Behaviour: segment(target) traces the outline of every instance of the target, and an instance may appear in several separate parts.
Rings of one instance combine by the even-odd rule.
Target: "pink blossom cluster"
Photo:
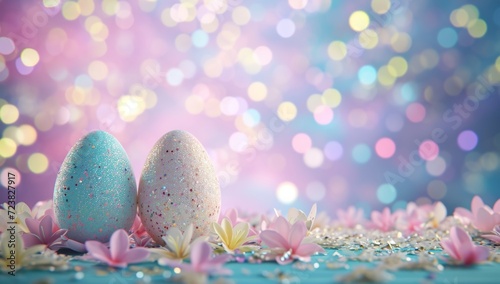
[[[296,261],[310,261],[312,255],[326,252],[311,235],[314,230],[322,230],[331,227],[350,229],[362,228],[387,232],[398,230],[407,235],[418,234],[427,229],[437,229],[448,218],[453,226],[441,242],[442,248],[454,262],[465,265],[470,265],[486,260],[489,255],[488,249],[475,244],[468,232],[478,232],[479,236],[494,243],[500,244],[500,199],[492,207],[485,204],[478,195],[472,199],[470,210],[456,207],[453,216],[447,216],[447,208],[440,202],[422,205],[410,202],[404,210],[392,211],[388,208],[371,212],[367,220],[363,211],[352,206],[345,210],[337,209],[337,219],[332,222],[325,212],[317,213],[315,204],[307,215],[299,209],[291,208],[286,217],[276,210],[274,216],[258,215],[241,216],[236,209],[231,209],[221,216],[218,222],[213,224],[214,232],[209,236],[191,241],[192,233],[170,232],[169,245],[168,249],[180,249],[176,252],[168,251],[165,255],[179,255],[182,259],[163,259],[158,262],[171,266],[180,267],[184,270],[203,275],[228,274],[228,270],[222,267],[225,262],[232,260],[239,261],[238,254],[246,250],[267,249],[268,259],[284,265]],[[19,209],[20,222],[23,227],[22,239],[26,248],[41,244],[52,250],[69,249],[80,252],[88,252],[85,258],[99,261],[115,267],[123,268],[129,264],[149,260],[152,241],[138,216],[128,232],[121,229],[114,232],[108,243],[93,241],[79,243],[66,237],[68,230],[59,227],[54,217],[51,201],[37,203],[32,209],[25,206]],[[4,210],[0,208],[0,230],[4,231],[5,223]],[[182,262],[186,256],[192,261],[188,264]]]
[[[344,210],[341,209],[337,210],[337,220],[333,225],[349,228],[354,228],[357,226],[378,230],[385,232],[396,230],[402,231],[408,234],[418,233],[425,229],[430,227],[437,228],[442,221],[446,218],[447,214],[446,207],[440,202],[418,206],[418,205],[410,201],[405,210],[397,210],[393,212],[387,207],[380,211],[372,211],[369,220],[365,220],[363,210],[351,206]]]

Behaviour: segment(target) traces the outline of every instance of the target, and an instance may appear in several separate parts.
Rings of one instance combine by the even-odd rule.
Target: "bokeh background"
[[[2,191],[0,201],[7,200],[6,185],[8,171],[17,174],[17,200],[30,204],[52,198],[54,182],[60,165],[72,145],[89,131],[100,129],[112,133],[127,151],[138,180],[149,150],[162,135],[173,129],[184,129],[194,134],[206,148],[214,164],[221,184],[224,208],[236,207],[249,212],[263,212],[276,208],[285,210],[291,206],[307,209],[313,203],[332,214],[339,208],[355,205],[367,211],[384,207],[401,208],[408,202],[428,203],[440,200],[451,209],[457,206],[468,206],[472,195],[479,194],[490,205],[500,197],[500,7],[497,1],[404,1],[400,0],[344,1],[316,0],[196,0],[162,1],[149,0],[9,1],[0,1],[0,158]]]

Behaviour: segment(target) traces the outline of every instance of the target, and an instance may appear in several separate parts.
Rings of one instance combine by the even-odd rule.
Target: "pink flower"
[[[317,244],[313,243],[312,239],[306,237],[307,232],[307,228],[304,221],[298,221],[291,225],[283,216],[279,216],[274,222],[269,225],[270,229],[264,231],[260,233],[260,237],[263,243],[267,245],[276,255],[276,261],[280,264],[287,264],[296,259],[303,261],[310,261],[310,256],[315,253],[325,253],[324,249]]]
[[[500,244],[500,225],[497,225],[492,231],[493,234],[486,235],[482,235],[482,237],[492,241],[493,242],[497,244]]]
[[[213,256],[213,251],[211,247],[208,243],[203,241],[198,242],[194,242],[191,246],[190,259],[190,263],[179,263],[178,260],[174,260],[166,258],[162,258],[157,262],[161,265],[167,265],[173,267],[177,267],[181,268],[182,273],[194,273],[206,275],[228,275],[232,273],[231,270],[222,267],[224,263],[226,263],[232,257],[228,254]]]
[[[144,227],[142,223],[142,221],[138,215],[136,215],[134,222],[130,230],[130,232],[135,234],[135,235],[141,239],[144,237],[149,236]]]
[[[237,209],[233,208],[232,208],[228,210],[227,210],[224,215],[220,215],[218,220],[218,224],[222,224],[221,223],[224,218],[226,218],[232,223],[230,224],[234,226],[238,223],[246,222],[248,221],[244,219],[239,217],[239,215]]]
[[[26,248],[41,244],[47,245],[48,248],[52,250],[57,250],[63,247],[63,241],[62,236],[66,234],[67,230],[65,229],[60,229],[53,221],[51,217],[47,215],[43,217],[39,220],[32,218],[26,218],[25,221],[28,228],[29,232],[22,235],[23,241]]]
[[[407,235],[418,233],[424,228],[424,222],[422,218],[421,214],[419,214],[418,210],[412,210],[412,211],[399,214],[396,227],[401,230]]]
[[[141,237],[137,233],[133,233],[131,236],[131,237],[134,241],[136,246],[141,247],[146,247],[150,245],[152,241],[152,239],[147,233],[146,235]]]
[[[389,207],[385,207],[382,212],[377,211],[373,211],[371,214],[371,218],[372,224],[375,228],[380,230],[381,231],[386,232],[394,229],[395,227],[396,220],[398,219],[398,213],[391,214]]]
[[[88,251],[90,256],[93,258],[106,263],[111,266],[123,268],[127,266],[128,263],[136,263],[144,260],[150,255],[147,249],[138,247],[131,249],[130,248],[129,238],[126,231],[122,229],[118,229],[112,235],[110,241],[110,250],[102,243],[98,241],[86,241],[85,246]]]
[[[337,214],[338,220],[343,226],[349,228],[354,228],[357,224],[362,225],[364,222],[364,213],[362,209],[358,209],[353,206],[349,206],[347,210],[343,210],[341,209],[337,210]]]
[[[426,223],[427,227],[430,227],[437,228],[442,221],[446,218],[447,214],[447,210],[445,206],[442,202],[437,202],[434,204],[426,204],[419,207],[420,210]]]
[[[55,220],[53,210],[53,201],[51,200],[46,200],[44,201],[38,201],[33,207],[31,211],[32,216],[36,219],[40,219],[44,216],[48,215],[52,217],[52,220]]]
[[[500,225],[500,198],[494,205],[493,209],[483,203],[482,199],[478,196],[474,196],[471,203],[471,211],[460,207],[455,209],[454,217],[462,221],[465,225],[472,224],[472,226],[480,231],[485,232],[491,232],[496,225]]]
[[[489,257],[489,252],[488,248],[482,246],[478,246],[474,244],[471,238],[466,231],[458,227],[452,227],[450,230],[450,238],[441,240],[441,245],[444,250],[455,260],[464,265],[471,265],[485,260]]]

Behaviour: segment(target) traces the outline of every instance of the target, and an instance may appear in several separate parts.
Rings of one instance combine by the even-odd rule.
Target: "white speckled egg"
[[[208,155],[199,141],[192,135],[186,131],[175,130],[166,134],[158,140],[148,156],[140,179],[138,197],[138,211],[143,224],[146,230],[157,243],[163,244],[161,237],[165,235],[167,230],[172,227],[177,227],[183,231],[191,222],[194,227],[194,237],[209,234],[211,223],[217,221],[219,215],[221,200],[219,184],[215,172]]]
[[[68,230],[67,236],[72,239],[81,242],[88,240],[97,240],[103,242],[107,242],[114,231],[118,229],[129,229],[132,225],[136,214],[137,190],[136,183],[132,169],[126,153],[120,143],[111,135],[102,131],[95,131],[88,134],[78,141],[70,150],[62,164],[56,180],[54,191],[54,213],[60,227]]]

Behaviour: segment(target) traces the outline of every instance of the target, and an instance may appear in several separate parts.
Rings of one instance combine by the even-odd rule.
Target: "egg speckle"
[[[183,230],[192,223],[194,227],[194,237],[209,234],[211,223],[217,221],[219,215],[221,198],[219,184],[214,170],[207,153],[199,141],[192,135],[186,131],[175,130],[164,135],[155,145],[148,156],[140,179],[138,196],[139,214],[146,230],[156,242],[163,244],[161,237],[166,235],[166,231],[173,226]]]
[[[54,213],[60,227],[68,230],[67,236],[71,239],[81,242],[88,240],[98,240],[102,242],[107,242],[114,231],[118,229],[128,229],[132,226],[136,212],[137,190],[135,178],[128,158],[122,146],[112,135],[102,131],[95,131],[88,134],[78,141],[70,150],[63,162],[57,177],[54,189]]]

